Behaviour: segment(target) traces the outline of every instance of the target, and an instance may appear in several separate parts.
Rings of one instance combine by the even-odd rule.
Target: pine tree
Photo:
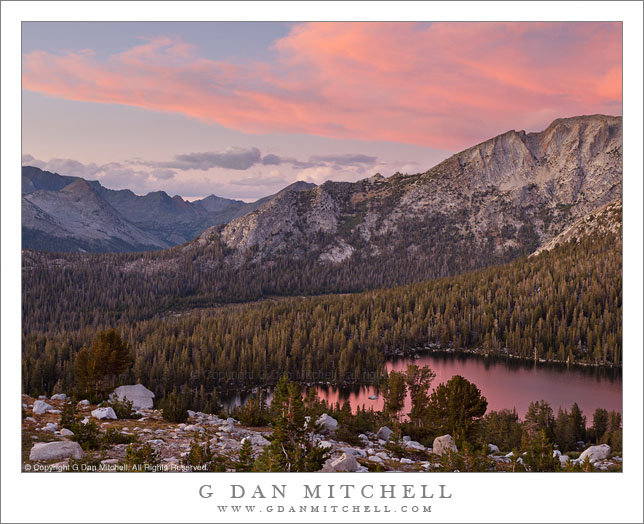
[[[432,382],[436,375],[434,371],[426,365],[420,368],[416,365],[408,365],[405,375],[405,380],[411,401],[411,410],[408,415],[411,423],[417,427],[421,427],[423,421],[426,417],[429,404],[429,391]]]
[[[472,438],[479,420],[484,415],[487,408],[487,399],[481,395],[480,391],[475,385],[459,375],[455,375],[447,383],[439,385],[430,396],[427,419],[430,427],[437,428],[440,433],[451,434],[458,446],[467,441],[472,442]]]
[[[527,453],[523,459],[525,464],[530,471],[537,472],[551,472],[560,470],[560,462],[559,458],[553,455],[553,447],[552,443],[547,437],[545,430],[541,430],[535,438],[530,438],[526,432],[527,439],[522,447],[527,448]]]
[[[128,347],[122,340],[117,330],[112,329],[99,332],[93,340],[89,349],[84,347],[78,352],[74,364],[74,371],[77,390],[79,394],[87,393],[95,399],[106,396],[110,389],[114,387],[117,377],[126,371],[131,363],[131,359]]]
[[[546,436],[549,440],[553,438],[555,421],[550,404],[544,400],[531,402],[525,417],[525,426],[530,438],[536,438],[542,430],[545,431]]]
[[[165,420],[176,423],[182,423],[188,421],[188,415],[189,403],[185,394],[180,394],[174,389],[171,394],[166,397],[161,404],[162,408],[162,415]]]
[[[564,452],[575,449],[577,440],[575,434],[574,424],[571,417],[566,410],[559,408],[558,414],[554,426],[553,435],[554,433],[554,442],[556,442],[560,450]]]
[[[264,448],[263,452],[255,463],[254,469],[260,471],[318,471],[328,456],[328,451],[320,446],[311,439],[311,435],[306,426],[305,409],[300,388],[295,382],[289,382],[285,374],[278,384],[271,405],[271,411],[274,415],[274,428],[271,443]]]
[[[593,415],[593,429],[596,443],[603,443],[607,437],[608,427],[609,422],[608,415],[608,411],[601,408],[597,408]]]
[[[252,471],[253,467],[252,446],[249,439],[245,438],[241,446],[237,462],[235,466],[236,471],[241,472],[248,472]]]
[[[577,403],[575,402],[571,409],[570,416],[572,429],[575,441],[585,441],[586,437],[586,417],[584,416]]]
[[[396,371],[391,371],[383,394],[384,400],[384,406],[383,410],[389,418],[397,421],[401,410],[403,409],[406,396],[405,376],[401,373]]]

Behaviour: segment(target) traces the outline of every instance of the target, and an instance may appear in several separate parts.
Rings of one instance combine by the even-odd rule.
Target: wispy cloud
[[[367,164],[370,165],[377,163],[377,157],[360,154],[343,154],[339,155],[322,155],[312,156],[310,159],[311,162],[317,164],[330,164],[344,166],[351,166]]]
[[[193,153],[176,155],[173,161],[155,163],[161,167],[185,170],[190,170],[195,169],[205,171],[217,167],[236,170],[247,170],[261,160],[261,154],[259,149],[255,148],[248,149],[236,148],[232,148],[222,152],[213,152]]]
[[[456,151],[512,128],[541,129],[556,117],[593,113],[621,113],[621,23],[505,23],[316,23],[295,24],[288,35],[274,43],[275,59],[269,62],[236,63],[206,59],[197,49],[179,38],[159,37],[104,59],[89,50],[54,53],[37,50],[23,55],[23,89],[72,100],[128,105],[155,111],[173,112],[250,133],[296,133],[329,137],[402,142]],[[206,165],[229,160],[225,157],[185,158],[177,163]],[[243,169],[253,158],[242,156],[232,169]],[[266,165],[276,165],[278,159],[267,155]]]
[[[378,164],[378,157],[361,154],[335,154],[311,156],[306,162],[292,157],[283,157],[272,153],[263,156],[257,147],[251,148],[231,148],[221,152],[201,152],[176,155],[172,161],[152,161],[138,160],[134,163],[150,167],[183,170],[197,170],[206,171],[216,168],[245,171],[258,164],[266,166],[277,166],[288,165],[296,169],[304,169],[323,166],[332,166],[336,169],[357,166],[373,166]]]

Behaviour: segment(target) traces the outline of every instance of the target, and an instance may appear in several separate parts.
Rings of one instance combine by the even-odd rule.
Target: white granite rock
[[[90,401],[86,399],[84,399],[78,402],[79,407],[80,406],[88,406],[90,405]]]
[[[490,453],[495,453],[500,451],[498,447],[499,446],[497,446],[493,444],[488,444],[488,448]]]
[[[115,389],[110,398],[122,401],[125,399],[132,402],[132,407],[135,409],[145,409],[153,407],[153,399],[156,397],[154,393],[141,384],[137,384],[133,385],[127,385],[121,386]]]
[[[355,472],[360,467],[354,456],[350,454],[344,453],[340,457],[333,459],[329,459],[325,464],[322,471],[339,472]]]
[[[51,423],[47,423],[42,429],[42,431],[53,432],[57,431],[58,427],[57,423],[55,423],[49,422]]]
[[[316,420],[316,425],[320,427],[322,431],[334,432],[336,429],[338,424],[337,420],[325,413],[324,413]]]
[[[605,444],[600,444],[602,445],[592,446],[588,448],[582,453],[578,459],[579,463],[583,463],[587,456],[591,463],[601,460],[608,459],[610,456],[611,449],[609,445]]]
[[[458,452],[457,448],[450,434],[446,435],[440,436],[434,439],[432,448],[434,454],[440,455],[444,454],[448,452]]]
[[[424,451],[425,447],[417,441],[410,440],[408,441],[403,441],[403,447],[407,449],[411,449],[419,451]]]
[[[53,460],[59,460],[69,458],[80,459],[83,453],[81,447],[77,442],[65,441],[60,441],[58,442],[38,443],[33,446],[30,453],[30,460],[40,460],[44,461]]]
[[[66,428],[63,428],[60,432],[61,436],[73,436],[74,434],[72,431]]]
[[[101,408],[98,408],[92,411],[91,410],[91,415],[95,418],[100,420],[105,419],[109,419],[116,420],[117,417],[112,407],[105,407]]]
[[[388,441],[393,432],[392,430],[385,426],[384,426],[380,428],[376,434],[376,437],[384,441]]]
[[[55,408],[42,400],[36,400],[34,403],[33,408],[32,410],[34,414],[38,415],[43,414]]]
[[[66,400],[67,398],[66,394],[62,393],[58,394],[56,394],[52,395],[51,400]]]
[[[249,440],[252,445],[255,446],[263,447],[270,444],[270,442],[265,438],[261,435],[254,433],[250,435],[241,440],[242,444],[244,440]]]
[[[366,457],[367,455],[366,451],[358,448],[343,447],[339,449],[339,451],[350,454],[356,457]]]

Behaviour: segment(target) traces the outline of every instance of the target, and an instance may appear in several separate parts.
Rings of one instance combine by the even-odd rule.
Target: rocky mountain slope
[[[603,233],[613,233],[621,235],[622,231],[622,202],[619,200],[605,205],[596,211],[590,213],[577,221],[571,226],[535,251],[533,257],[544,251],[550,251],[558,245],[573,240],[577,241],[596,232]]]
[[[150,249],[170,247],[170,244],[142,230],[126,220],[111,206],[83,179],[77,179],[56,192],[40,189],[23,196],[22,204],[23,243],[26,248],[36,245],[42,249],[66,251],[81,251]]]
[[[152,192],[141,197],[129,190],[113,190],[105,188],[98,181],[87,181],[82,178],[58,175],[26,165],[22,170],[23,247],[46,251],[101,252],[142,251],[166,248],[189,241],[213,225],[226,223],[258,208],[276,195],[271,195],[253,203],[227,199],[212,195],[200,200],[189,202],[178,196],[171,197],[163,191]],[[309,189],[315,185],[298,183],[288,187],[282,191]]]
[[[216,236],[242,260],[251,252],[253,261],[284,255],[297,258],[305,255],[321,262],[339,263],[345,260],[385,255],[416,258],[444,256],[449,252],[505,259],[533,251],[556,236],[580,218],[622,195],[622,129],[620,117],[594,115],[555,120],[544,132],[510,131],[455,155],[426,172],[412,175],[396,174],[388,179],[378,175],[353,183],[329,182],[308,191],[282,194],[256,211],[226,225],[207,230],[196,242],[205,246]]]

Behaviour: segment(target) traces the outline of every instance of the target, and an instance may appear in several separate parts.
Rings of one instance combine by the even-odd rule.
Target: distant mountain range
[[[242,261],[250,257],[255,262],[281,256],[317,258],[320,263],[378,259],[387,266],[389,260],[409,259],[413,263],[429,258],[451,268],[437,269],[436,274],[469,269],[472,259],[502,262],[532,252],[587,214],[622,196],[622,117],[593,115],[555,120],[545,131],[537,133],[510,131],[457,154],[424,173],[409,175],[396,174],[388,179],[378,175],[353,183],[327,182],[308,191],[282,193],[254,212],[204,232],[195,242],[204,245],[215,237],[234,252],[233,258]]]
[[[23,248],[62,252],[113,252],[144,251],[168,248],[191,240],[209,227],[231,221],[257,209],[277,195],[271,195],[252,203],[228,199],[212,195],[200,200],[189,202],[178,196],[171,197],[163,191],[152,192],[140,197],[129,190],[113,190],[103,187],[99,182],[47,172],[35,167],[23,166],[22,171],[22,232]],[[311,189],[315,185],[298,181],[282,190],[287,192]]]
[[[622,196],[622,130],[621,117],[595,115],[557,119],[540,134],[510,131],[456,154],[424,173],[383,177],[378,174],[357,182],[327,182],[319,186],[298,181],[278,193],[249,204],[212,195],[192,203],[158,190],[141,197],[128,190],[110,190],[95,181],[55,174],[27,166],[22,169],[22,203],[23,247],[46,251],[99,252],[145,251],[163,249],[195,240],[196,245],[207,245],[215,237],[234,252],[229,259],[238,264],[250,258],[254,262],[284,256],[292,258],[312,257],[321,262],[339,263],[351,258],[410,257],[414,260],[432,257],[442,266],[457,264],[460,269],[472,269],[468,263],[474,254],[491,262],[502,262],[537,249],[583,216]]]

